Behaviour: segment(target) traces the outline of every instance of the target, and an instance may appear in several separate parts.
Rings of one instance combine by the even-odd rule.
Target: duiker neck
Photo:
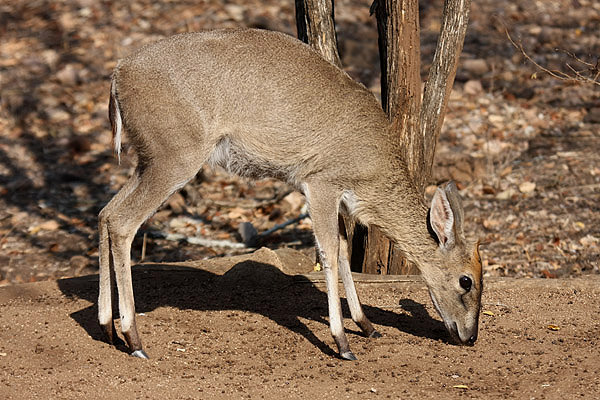
[[[388,182],[382,183],[378,191],[378,199],[363,199],[370,205],[359,210],[358,217],[363,224],[378,226],[385,235],[389,237],[408,259],[416,264],[419,269],[432,260],[435,255],[438,245],[428,229],[428,207],[425,206],[423,197],[412,185],[399,177],[406,176],[400,172],[395,179],[390,178]]]

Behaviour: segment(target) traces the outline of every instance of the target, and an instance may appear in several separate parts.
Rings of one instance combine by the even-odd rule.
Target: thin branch
[[[424,149],[424,161],[421,181],[419,182],[422,188],[431,174],[437,141],[439,137],[446,112],[448,100],[452,89],[463,46],[469,20],[471,0],[445,0],[438,42],[425,87],[420,115],[420,121],[419,132],[425,143]]]
[[[570,75],[561,71],[554,70],[550,70],[539,64],[528,55],[521,43],[516,43],[512,38],[508,30],[505,25],[505,32],[508,39],[514,47],[518,49],[526,59],[542,71],[557,79],[568,82],[573,82],[593,84],[600,86],[600,82],[598,79],[600,75],[600,71],[598,69],[598,60],[595,65],[584,61],[580,59],[573,54],[564,50],[562,51],[569,55],[577,61],[589,67],[589,71],[595,74],[592,78],[582,75],[581,72],[576,70],[568,64],[565,65],[572,71],[574,75]]]

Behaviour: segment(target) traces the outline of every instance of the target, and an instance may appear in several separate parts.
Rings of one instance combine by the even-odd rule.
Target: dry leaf
[[[492,195],[496,194],[496,190],[491,186],[485,185],[482,188],[482,190],[483,194],[487,194]]]
[[[463,385],[461,384],[459,385],[454,385],[453,388],[460,389],[469,389],[467,385]]]
[[[166,204],[177,214],[181,214],[185,205],[185,200],[182,194],[178,192],[176,192],[167,200]]]
[[[483,92],[483,89],[481,81],[477,80],[469,80],[464,84],[463,89],[465,93],[471,95],[475,95]]]
[[[291,208],[291,211],[295,212],[300,210],[305,202],[305,197],[300,193],[295,191],[288,194],[288,195],[283,198],[283,200],[289,204]]]
[[[483,311],[482,314],[489,316],[495,316],[495,314],[493,312],[489,311]]]
[[[496,195],[496,199],[501,200],[507,200],[511,198],[512,196],[516,194],[516,192],[514,189],[510,188],[501,192]]]
[[[487,229],[493,229],[501,225],[502,220],[501,222],[499,219],[485,219],[482,221],[482,225]]]
[[[232,219],[232,220],[241,218],[249,214],[251,211],[248,210],[240,207],[235,207],[227,214],[227,218]]]
[[[553,331],[557,331],[561,329],[559,326],[553,324],[549,324],[547,327],[548,329]]]
[[[315,272],[318,272],[322,270],[321,264],[320,263],[316,263],[314,266],[314,268],[313,268]]]
[[[49,231],[53,231],[57,230],[60,226],[60,225],[57,221],[53,220],[49,220],[49,221],[44,222],[36,226],[29,228],[29,233],[34,235],[38,233],[39,231],[44,230]]]
[[[599,239],[591,235],[587,235],[579,240],[580,243],[584,246],[588,247],[593,245],[599,242]]]
[[[527,194],[531,193],[535,190],[536,186],[537,185],[533,182],[524,182],[519,185],[519,189],[521,193],[523,193]]]

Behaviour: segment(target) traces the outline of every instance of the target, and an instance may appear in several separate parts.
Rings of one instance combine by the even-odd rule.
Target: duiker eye
[[[472,281],[469,277],[462,275],[459,279],[459,283],[462,288],[466,291],[468,292],[471,289],[472,285]]]

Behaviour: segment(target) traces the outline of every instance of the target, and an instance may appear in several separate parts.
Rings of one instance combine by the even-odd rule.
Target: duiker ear
[[[464,242],[464,236],[463,225],[464,213],[457,188],[454,182],[450,181],[447,184],[437,188],[431,203],[430,214],[430,224],[438,239],[440,247],[445,250],[450,250],[457,244]]]

